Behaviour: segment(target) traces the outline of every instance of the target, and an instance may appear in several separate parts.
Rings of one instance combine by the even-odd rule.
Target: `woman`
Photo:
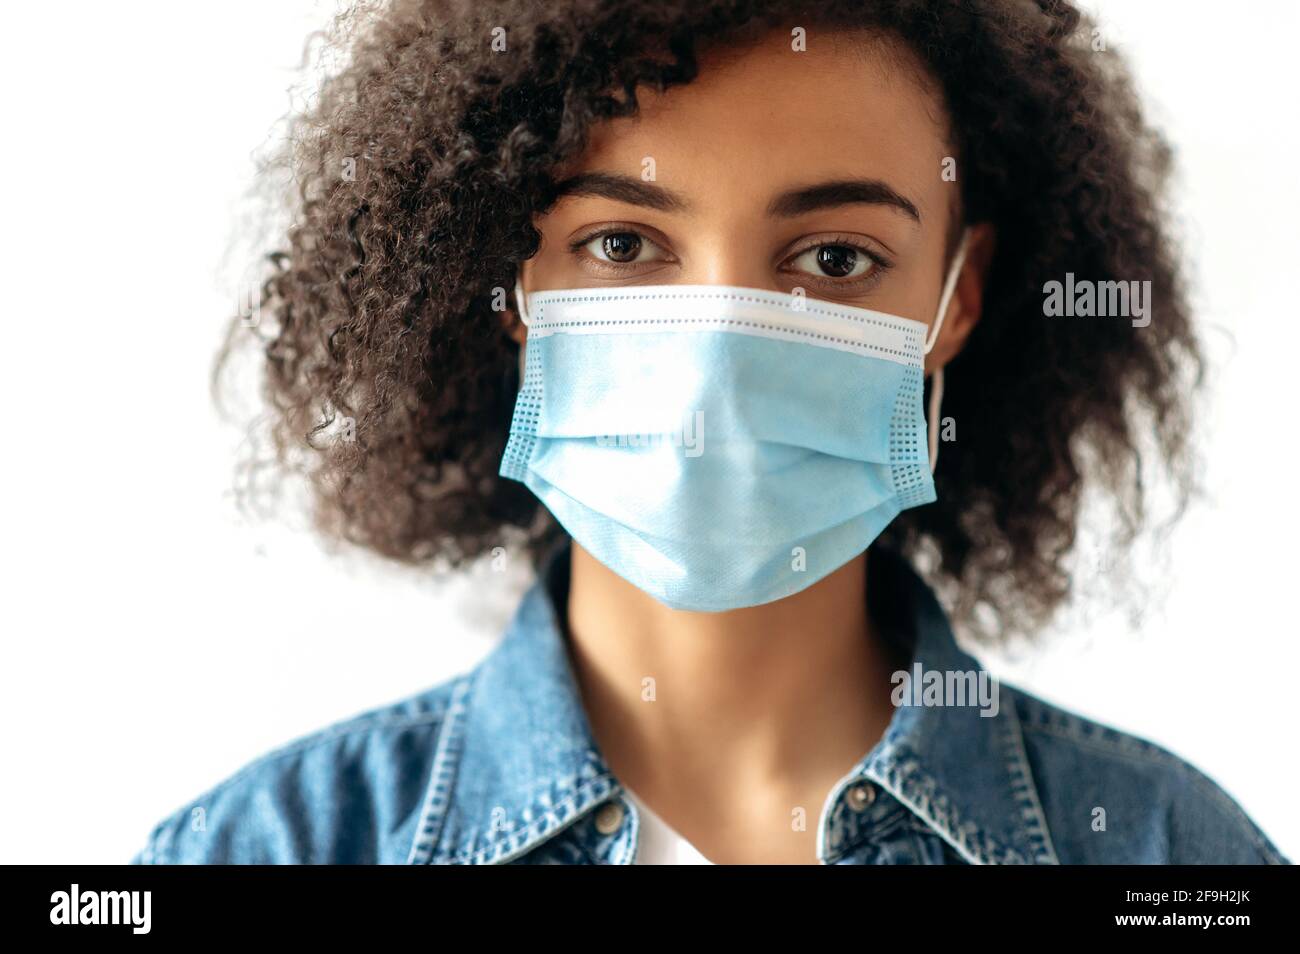
[[[1144,521],[1142,469],[1163,463],[1185,498],[1189,484],[1187,396],[1199,379],[1200,356],[1159,205],[1166,146],[1144,125],[1126,76],[1073,6],[1050,1],[788,3],[567,2],[542,5],[393,2],[349,25],[350,58],[299,122],[295,219],[264,288],[258,333],[279,461],[307,465],[324,531],[400,561],[458,563],[527,547],[540,571],[499,647],[470,672],[397,704],[361,714],[267,754],[158,824],[136,861],[379,863],[1282,863],[1286,860],[1222,789],[1176,755],[997,683],[954,641],[953,626],[989,643],[1036,632],[1070,593],[1069,552],[1085,487],[1106,493],[1121,517],[1120,553]]]

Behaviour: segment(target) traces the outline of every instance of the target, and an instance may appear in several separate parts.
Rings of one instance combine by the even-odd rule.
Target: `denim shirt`
[[[639,814],[598,752],[581,702],[564,635],[569,548],[555,550],[498,645],[473,669],[402,701],[363,712],[266,753],[159,822],[131,863],[630,864],[637,853]],[[1159,746],[1056,707],[1008,684],[995,682],[997,706],[898,704],[883,738],[830,790],[815,822],[818,860],[826,864],[1289,864],[1230,796],[1197,769]],[[982,667],[958,646],[934,595],[904,561],[872,549],[869,579],[887,569],[914,672],[975,673]]]

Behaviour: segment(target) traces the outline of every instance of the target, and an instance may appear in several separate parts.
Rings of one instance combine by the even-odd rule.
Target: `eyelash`
[[[603,226],[595,229],[570,242],[569,251],[577,256],[583,254],[585,246],[589,244],[594,240],[612,235],[633,234],[659,248],[663,247],[637,228],[630,226],[620,226],[616,224],[612,226]],[[616,263],[590,258],[590,262],[602,268],[622,272],[629,267],[633,267],[634,263]]]
[[[793,260],[813,249],[830,246],[844,246],[864,255],[874,266],[866,275],[846,280],[804,272],[798,273],[824,285],[842,288],[871,284],[880,279],[884,272],[893,267],[893,263],[855,238],[847,235],[839,235],[809,243],[794,250],[787,256],[786,261]],[[568,251],[575,255],[583,254],[585,247],[594,240],[612,235],[632,234],[661,248],[660,244],[635,227],[614,225],[596,228],[571,241]],[[636,263],[617,263],[591,258],[590,263],[602,268],[622,272]]]
[[[836,279],[830,276],[820,276],[804,272],[799,273],[829,286],[843,288],[873,284],[882,277],[884,273],[893,267],[893,263],[878,252],[862,243],[860,239],[847,235],[838,235],[825,239],[820,239],[802,246],[790,253],[787,260],[794,260],[810,251],[825,247],[847,247],[863,255],[872,263],[873,267],[866,275],[850,279]]]

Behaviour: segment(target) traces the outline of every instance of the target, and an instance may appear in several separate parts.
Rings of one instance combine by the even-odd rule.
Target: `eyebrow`
[[[849,179],[820,183],[788,191],[774,198],[765,210],[769,216],[788,218],[824,209],[854,204],[880,205],[895,208],[919,223],[921,215],[915,204],[884,182],[876,179]],[[694,205],[681,194],[656,184],[621,174],[594,172],[575,175],[557,183],[552,191],[555,198],[572,195],[600,197],[666,212],[689,212]]]
[[[565,179],[556,184],[553,190],[553,197],[576,195],[600,197],[666,212],[688,212],[692,207],[692,203],[680,194],[659,185],[622,174],[598,173],[583,173]]]
[[[792,217],[813,211],[853,204],[866,204],[881,205],[897,209],[919,223],[920,215],[916,205],[884,182],[876,179],[852,179],[821,183],[787,192],[773,199],[767,210],[768,216],[781,217]]]

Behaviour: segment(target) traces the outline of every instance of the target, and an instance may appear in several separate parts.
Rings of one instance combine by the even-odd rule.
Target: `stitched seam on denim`
[[[1197,768],[1179,756],[1155,743],[1102,724],[1090,721],[1023,692],[1017,692],[1018,699],[1033,721],[1024,725],[1026,731],[1039,731],[1107,755],[1118,756],[1133,762],[1147,763],[1154,761],[1188,774],[1199,789],[1238,820],[1264,855],[1275,860],[1270,863],[1285,863],[1284,858],[1235,800]]]
[[[567,831],[587,816],[593,808],[607,800],[614,785],[614,775],[601,775],[582,786],[527,827],[498,844],[459,855],[457,864],[505,864],[523,856],[561,833]],[[566,811],[572,812],[569,818],[559,818]]]
[[[1027,730],[1041,729],[1063,738],[1074,739],[1082,743],[1097,742],[1118,752],[1127,750],[1151,755],[1161,759],[1183,762],[1179,756],[1156,743],[1108,725],[1088,719],[1050,704],[1022,690],[1017,690],[1018,705],[1026,711],[1021,721]]]
[[[894,797],[905,804],[962,853],[979,865],[1023,862],[1020,853],[1008,847],[973,822],[963,822],[957,808],[939,788],[935,780],[920,768],[920,761],[907,751],[894,747],[885,756],[883,769],[878,765],[869,766],[867,772],[879,774],[879,780]],[[905,773],[901,765],[908,766]]]
[[[1111,739],[1094,736],[1081,736],[1071,730],[1062,730],[1055,726],[1036,724],[1024,726],[1027,733],[1040,733],[1073,742],[1082,747],[1098,752],[1140,763],[1158,762],[1162,767],[1170,767],[1189,771],[1194,775],[1200,775],[1199,771],[1184,759],[1169,751],[1157,747],[1155,743],[1149,743],[1141,748]]]
[[[445,704],[419,714],[402,716],[383,712],[365,713],[346,720],[343,724],[322,729],[286,743],[259,756],[232,775],[176,807],[154,826],[149,836],[147,850],[151,858],[165,853],[172,841],[171,828],[179,816],[204,803],[211,801],[258,771],[286,758],[305,753],[342,737],[399,726],[403,728],[434,723],[441,719],[445,710]]]
[[[436,752],[424,803],[408,855],[407,864],[427,864],[443,826],[460,756],[465,717],[467,710],[465,700],[476,679],[465,675],[455,684],[448,704],[447,717],[438,735]]]
[[[1157,760],[1162,767],[1176,769],[1188,778],[1197,789],[1230,815],[1246,833],[1254,846],[1268,859],[1281,858],[1280,852],[1269,844],[1267,838],[1240,805],[1198,769],[1172,753],[1156,747],[1154,743],[1144,743],[1144,747],[1138,748],[1130,743],[1142,741],[1134,739],[1125,747],[1120,747],[1114,740],[1080,736],[1069,730],[1058,730],[1056,726],[1036,725],[1026,726],[1026,732],[1038,732],[1067,740],[1094,751],[1122,758],[1136,764],[1148,764]],[[1281,864],[1281,860],[1270,860],[1270,863]]]
[[[819,811],[816,841],[816,852],[819,860],[824,858],[826,864],[833,864],[842,854],[842,837],[837,830],[835,823],[835,808],[823,818],[825,802],[821,813]],[[839,780],[828,794],[827,801],[831,806],[837,806],[843,793],[851,787],[861,783],[865,778],[859,766],[855,766],[854,770]]]
[[[639,815],[634,814],[632,822],[632,829],[629,833],[629,838],[632,844],[631,854],[627,862],[628,865],[634,865],[639,854],[640,843],[641,839],[640,836],[642,825],[642,820]]]
[[[883,768],[873,766],[868,768],[868,773],[876,773],[872,777],[896,799],[923,820],[971,862],[982,865],[990,863],[987,856],[981,853],[978,846],[968,844],[968,836],[953,825],[948,823],[956,820],[952,810],[943,811],[946,820],[941,820],[932,808],[937,808],[924,789],[924,783],[928,782],[931,787],[935,787],[933,779],[917,768],[908,774],[920,780],[913,783],[893,762],[897,757],[895,748]],[[911,789],[917,789],[914,798]]]
[[[630,866],[634,865],[639,852],[642,821],[639,811],[626,791],[615,779],[615,791],[618,795],[620,800],[625,804],[625,810],[629,818],[631,831],[627,834],[631,844],[631,852],[626,864]],[[594,859],[597,864],[600,859]]]
[[[905,351],[827,334],[818,333],[767,322],[745,319],[713,318],[685,318],[657,319],[629,319],[577,320],[546,322],[534,322],[529,331],[542,332],[558,329],[599,326],[617,327],[635,325],[701,325],[746,328],[779,332],[816,341],[822,341],[846,346],[856,351],[872,352],[886,357],[891,360],[900,359],[909,366],[915,366],[919,360],[920,352]]]
[[[579,296],[565,295],[542,295],[536,301],[537,306],[536,319],[542,320],[547,304],[600,302],[609,301],[634,301],[727,300],[777,306],[789,310],[789,298],[775,296],[746,295],[722,292],[702,292],[630,294],[623,290],[618,290],[611,293]],[[831,308],[819,303],[809,305],[806,298],[805,303],[799,314],[818,314],[863,324],[874,325],[911,334],[915,329],[902,322],[908,319],[891,320],[885,317],[877,318],[868,318],[840,309]]]
[[[570,796],[551,808],[547,813],[519,832],[496,844],[476,851],[463,851],[445,856],[448,864],[504,864],[531,851],[540,844],[581,820],[591,808],[605,800],[616,784],[612,775],[604,773],[585,783]],[[557,814],[567,808],[572,810],[572,817],[560,819]]]
[[[1026,833],[1034,844],[1035,854],[1033,861],[1052,864],[1061,864],[1051,839],[1044,812],[1029,770],[1027,751],[1024,746],[1019,724],[1019,715],[1015,705],[1014,690],[999,684],[999,697],[1006,691],[1006,698],[1000,700],[1002,738],[1004,747],[1008,750],[1007,768],[1011,775],[1013,792],[1020,803],[1022,812],[1022,822],[1026,824]],[[1005,711],[1008,704],[1010,712]]]
[[[955,848],[962,857],[972,864],[985,865],[991,863],[985,858],[980,856],[975,849],[966,845],[963,839],[951,832],[928,812],[922,801],[913,799],[904,794],[899,784],[896,772],[891,768],[875,779],[882,787],[929,825],[929,827]]]

